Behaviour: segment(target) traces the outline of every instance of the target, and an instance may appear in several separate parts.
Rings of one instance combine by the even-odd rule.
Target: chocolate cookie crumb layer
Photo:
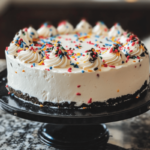
[[[72,102],[70,103],[66,102],[62,103],[58,103],[46,102],[42,103],[35,97],[30,97],[28,93],[23,94],[21,91],[17,90],[14,89],[9,86],[7,86],[7,88],[10,93],[11,94],[15,95],[17,97],[22,99],[26,101],[32,102],[33,104],[37,104],[41,106],[50,106],[48,107],[52,106],[60,108],[58,109],[63,108],[67,108],[76,109],[81,108],[85,109],[98,108],[104,108],[112,106],[113,107],[117,107],[122,105],[126,103],[136,102],[144,90],[147,91],[148,86],[147,81],[145,81],[142,87],[137,91],[133,94],[129,94],[119,97],[118,97],[114,99],[113,98],[111,99],[106,100],[108,101],[102,102],[94,102],[88,105],[83,103],[81,106],[75,106],[76,104],[76,102]]]

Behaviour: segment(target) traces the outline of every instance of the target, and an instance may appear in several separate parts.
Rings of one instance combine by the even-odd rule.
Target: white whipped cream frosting
[[[18,53],[18,59],[23,62],[28,63],[39,63],[40,62],[42,57],[41,54],[38,53],[40,52],[32,47],[28,47],[30,48],[28,49],[23,50]]]
[[[127,44],[127,39],[129,39],[125,36],[123,35],[117,40],[124,45],[125,44]]]
[[[101,55],[103,60],[105,64],[115,66],[122,65],[126,62],[126,58],[125,54],[121,51],[120,50],[117,52],[110,52],[110,50],[105,53],[106,54]]]
[[[67,68],[59,68],[53,69],[49,71],[45,70],[45,66],[36,64],[36,67],[31,68],[31,64],[24,63],[18,59],[14,59],[12,55],[8,55],[6,54],[8,74],[8,85],[15,89],[24,92],[22,93],[27,93],[31,96],[38,98],[40,102],[48,102],[59,103],[66,102],[70,103],[72,102],[76,102],[76,106],[80,106],[83,103],[88,104],[88,100],[92,97],[92,102],[103,102],[111,98],[121,97],[122,95],[133,94],[138,90],[139,90],[146,80],[149,84],[149,56],[147,55],[141,59],[140,64],[137,58],[134,63],[131,58],[128,63],[126,63],[120,67],[121,66],[116,66],[116,68],[105,67],[101,67],[101,71],[81,73],[81,69],[77,68],[73,68],[71,73],[67,72]],[[75,94],[79,92],[82,95],[78,96]],[[76,87],[80,84],[80,88]],[[22,72],[23,69],[26,72]],[[99,77],[96,75],[99,74]],[[13,64],[13,66],[10,65]],[[20,64],[20,66],[17,65]]]
[[[29,46],[30,44],[28,34],[24,33],[26,32],[22,30],[20,30],[15,36],[13,40],[15,43],[16,41],[17,40],[22,39],[24,41],[22,42],[26,42],[22,45],[24,45],[22,48],[26,46]]]
[[[75,29],[75,33],[76,32],[88,33],[92,32],[92,26],[84,19],[80,21],[77,25]]]
[[[97,68],[97,70],[101,68],[102,62],[101,58],[98,56],[97,56],[96,60],[95,60],[92,62],[90,62],[90,58],[92,60],[93,59],[89,53],[88,56],[86,52],[83,57],[82,55],[77,61],[79,62],[79,67],[85,70],[95,70],[93,69]],[[98,55],[97,52],[96,54]]]
[[[18,45],[17,47],[15,43],[13,43],[8,47],[8,51],[7,49],[9,55],[17,55],[17,50],[19,49]]]
[[[44,63],[46,67],[51,67],[49,66],[56,68],[64,68],[70,65],[70,59],[68,59],[65,55],[60,58],[60,56],[56,55],[56,50],[55,49],[51,52],[53,53],[48,54],[49,56],[49,60],[48,58],[44,60]],[[63,53],[62,50],[61,52]]]
[[[8,85],[17,90],[27,93],[31,96],[38,98],[40,102],[48,102],[59,103],[66,102],[70,103],[72,102],[76,102],[76,106],[79,106],[84,103],[88,104],[88,100],[92,98],[92,102],[103,102],[111,98],[121,97],[121,96],[129,94],[134,94],[138,90],[139,90],[145,81],[149,82],[149,57],[146,53],[144,57],[142,57],[140,55],[144,49],[142,46],[137,43],[134,45],[130,42],[117,52],[112,52],[110,47],[114,42],[102,36],[98,38],[94,35],[89,34],[81,37],[83,38],[78,38],[78,34],[62,35],[56,36],[56,39],[52,38],[45,38],[45,40],[52,40],[54,45],[59,41],[62,46],[66,49],[68,53],[72,50],[76,55],[70,55],[70,59],[65,55],[61,57],[56,55],[56,50],[50,50],[46,52],[48,57],[44,58],[44,62],[41,66],[39,63],[43,58],[39,51],[36,47],[31,48],[25,47],[30,45],[29,37],[20,30],[18,35],[15,36],[13,43],[11,43],[7,50],[8,54],[6,53],[7,64],[8,74]],[[94,48],[97,53],[99,52],[102,54],[92,63],[90,62],[91,56],[86,53],[85,51],[90,49]],[[22,39],[26,44],[23,45],[23,50],[17,53],[19,55],[14,59],[13,55],[15,55],[16,49],[15,42],[19,40]],[[41,34],[40,36],[51,36],[45,31],[49,31],[50,26],[45,27],[40,30]],[[131,56],[139,56],[140,58],[140,62],[138,57],[135,57],[135,59],[129,59],[127,63],[124,53],[129,52]],[[79,68],[76,68],[70,64],[70,60],[74,63],[80,62],[78,63]],[[87,28],[81,30],[79,32],[85,31],[87,33],[92,32]],[[119,36],[114,29],[113,35]],[[89,72],[85,71],[83,72],[84,69],[93,70]],[[52,69],[46,70],[46,67],[52,67]],[[68,72],[68,68],[72,68],[71,72]],[[87,24],[83,21],[82,23],[87,27]],[[94,68],[98,68],[100,70],[95,71]],[[75,93],[79,93],[82,95],[79,96]],[[81,29],[82,25],[79,25],[79,29]],[[35,67],[30,63],[35,63]],[[46,49],[42,51],[46,51],[47,47],[43,47]],[[100,56],[104,61],[102,63]],[[20,45],[16,46],[20,49]],[[67,52],[64,49],[63,53]],[[41,40],[39,43],[43,43]],[[73,49],[68,49],[71,47]],[[106,64],[109,66],[104,66]],[[78,84],[80,86],[78,89]],[[130,40],[133,42],[133,39]]]
[[[29,43],[32,43],[33,39],[31,34],[28,33],[28,28],[24,28],[23,31],[25,32],[26,36],[29,41]]]
[[[119,23],[117,23],[113,26],[112,26],[108,34],[109,37],[118,37],[122,35],[123,33],[124,32],[125,32],[122,28]]]
[[[92,32],[93,34],[98,35],[107,35],[108,33],[108,29],[106,25],[105,26],[104,22],[100,21],[99,22],[98,21],[94,27],[93,26]]]
[[[28,34],[32,36],[33,39],[37,39],[38,38],[38,34],[36,30],[32,27],[30,26],[28,29]]]
[[[141,47],[138,42],[139,41],[133,42],[131,41],[126,45],[124,47],[128,54],[130,54],[132,56],[139,56],[143,53],[141,52],[144,52],[144,49],[141,44]]]
[[[74,29],[72,25],[67,21],[64,21],[60,22],[57,28],[58,33],[61,34],[69,34],[73,33]]]
[[[53,25],[49,25],[46,23],[44,23],[37,31],[37,32],[39,36],[48,37],[57,35],[57,31],[55,27]]]
[[[139,41],[139,38],[137,36],[130,32],[129,33],[125,32],[124,32],[122,36],[118,38],[118,41],[124,45],[124,46],[128,44],[130,40],[131,42],[134,38],[134,41]]]

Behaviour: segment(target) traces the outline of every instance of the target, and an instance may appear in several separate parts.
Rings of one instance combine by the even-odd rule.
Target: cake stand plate
[[[6,76],[8,71],[4,70],[4,71],[0,73],[0,100],[1,108],[7,112],[18,117],[34,121],[42,122],[44,123],[40,128],[38,132],[39,139],[44,143],[53,147],[61,149],[72,149],[70,150],[77,149],[96,149],[101,146],[107,143],[109,136],[109,131],[104,123],[117,121],[137,116],[149,110],[150,108],[150,88],[147,92],[145,91],[138,99],[131,101],[122,103],[115,106],[101,108],[87,109],[82,110],[80,109],[60,109],[52,107],[39,107],[39,106],[23,100],[8,94],[8,92],[5,87],[7,80]]]

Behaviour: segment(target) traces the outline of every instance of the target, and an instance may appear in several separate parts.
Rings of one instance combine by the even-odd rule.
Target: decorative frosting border
[[[140,61],[141,57],[148,55],[148,51],[144,45],[137,36],[130,32],[125,32],[122,28],[118,22],[109,30],[106,25],[101,21],[97,22],[93,28],[85,19],[82,19],[74,30],[73,26],[67,21],[63,21],[59,23],[57,29],[52,25],[48,23],[45,23],[36,31],[33,27],[25,28],[19,31],[15,36],[9,47],[6,47],[6,53],[9,55],[13,55],[14,59],[18,59],[25,63],[31,64],[31,67],[36,67],[36,65],[45,65],[45,70],[49,71],[55,68],[67,68],[68,72],[72,72],[72,68],[80,68],[82,73],[86,72],[101,71],[101,67],[109,67],[114,68],[117,66],[127,63],[130,59],[134,59],[133,62]],[[91,43],[91,41],[87,42],[87,44],[94,45],[96,44],[97,49],[93,48],[85,51],[85,53],[74,53],[74,49],[67,49],[63,47],[60,41],[55,39],[60,37],[60,35],[68,35],[68,34],[76,37],[78,41],[82,43],[85,39],[89,38],[93,35],[98,38],[101,37],[105,37],[107,41],[112,42],[112,44],[105,43],[104,47],[100,47],[97,43]],[[83,46],[80,44],[75,46],[79,49]]]

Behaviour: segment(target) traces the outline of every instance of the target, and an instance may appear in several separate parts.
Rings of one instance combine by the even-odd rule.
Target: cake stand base
[[[77,149],[75,150],[80,149],[96,149],[101,146],[106,144],[108,142],[109,136],[109,132],[105,124],[93,125],[65,125],[47,124],[43,124],[39,130],[38,133],[39,138],[43,143],[56,148],[59,149],[63,150],[68,149],[70,150]]]

